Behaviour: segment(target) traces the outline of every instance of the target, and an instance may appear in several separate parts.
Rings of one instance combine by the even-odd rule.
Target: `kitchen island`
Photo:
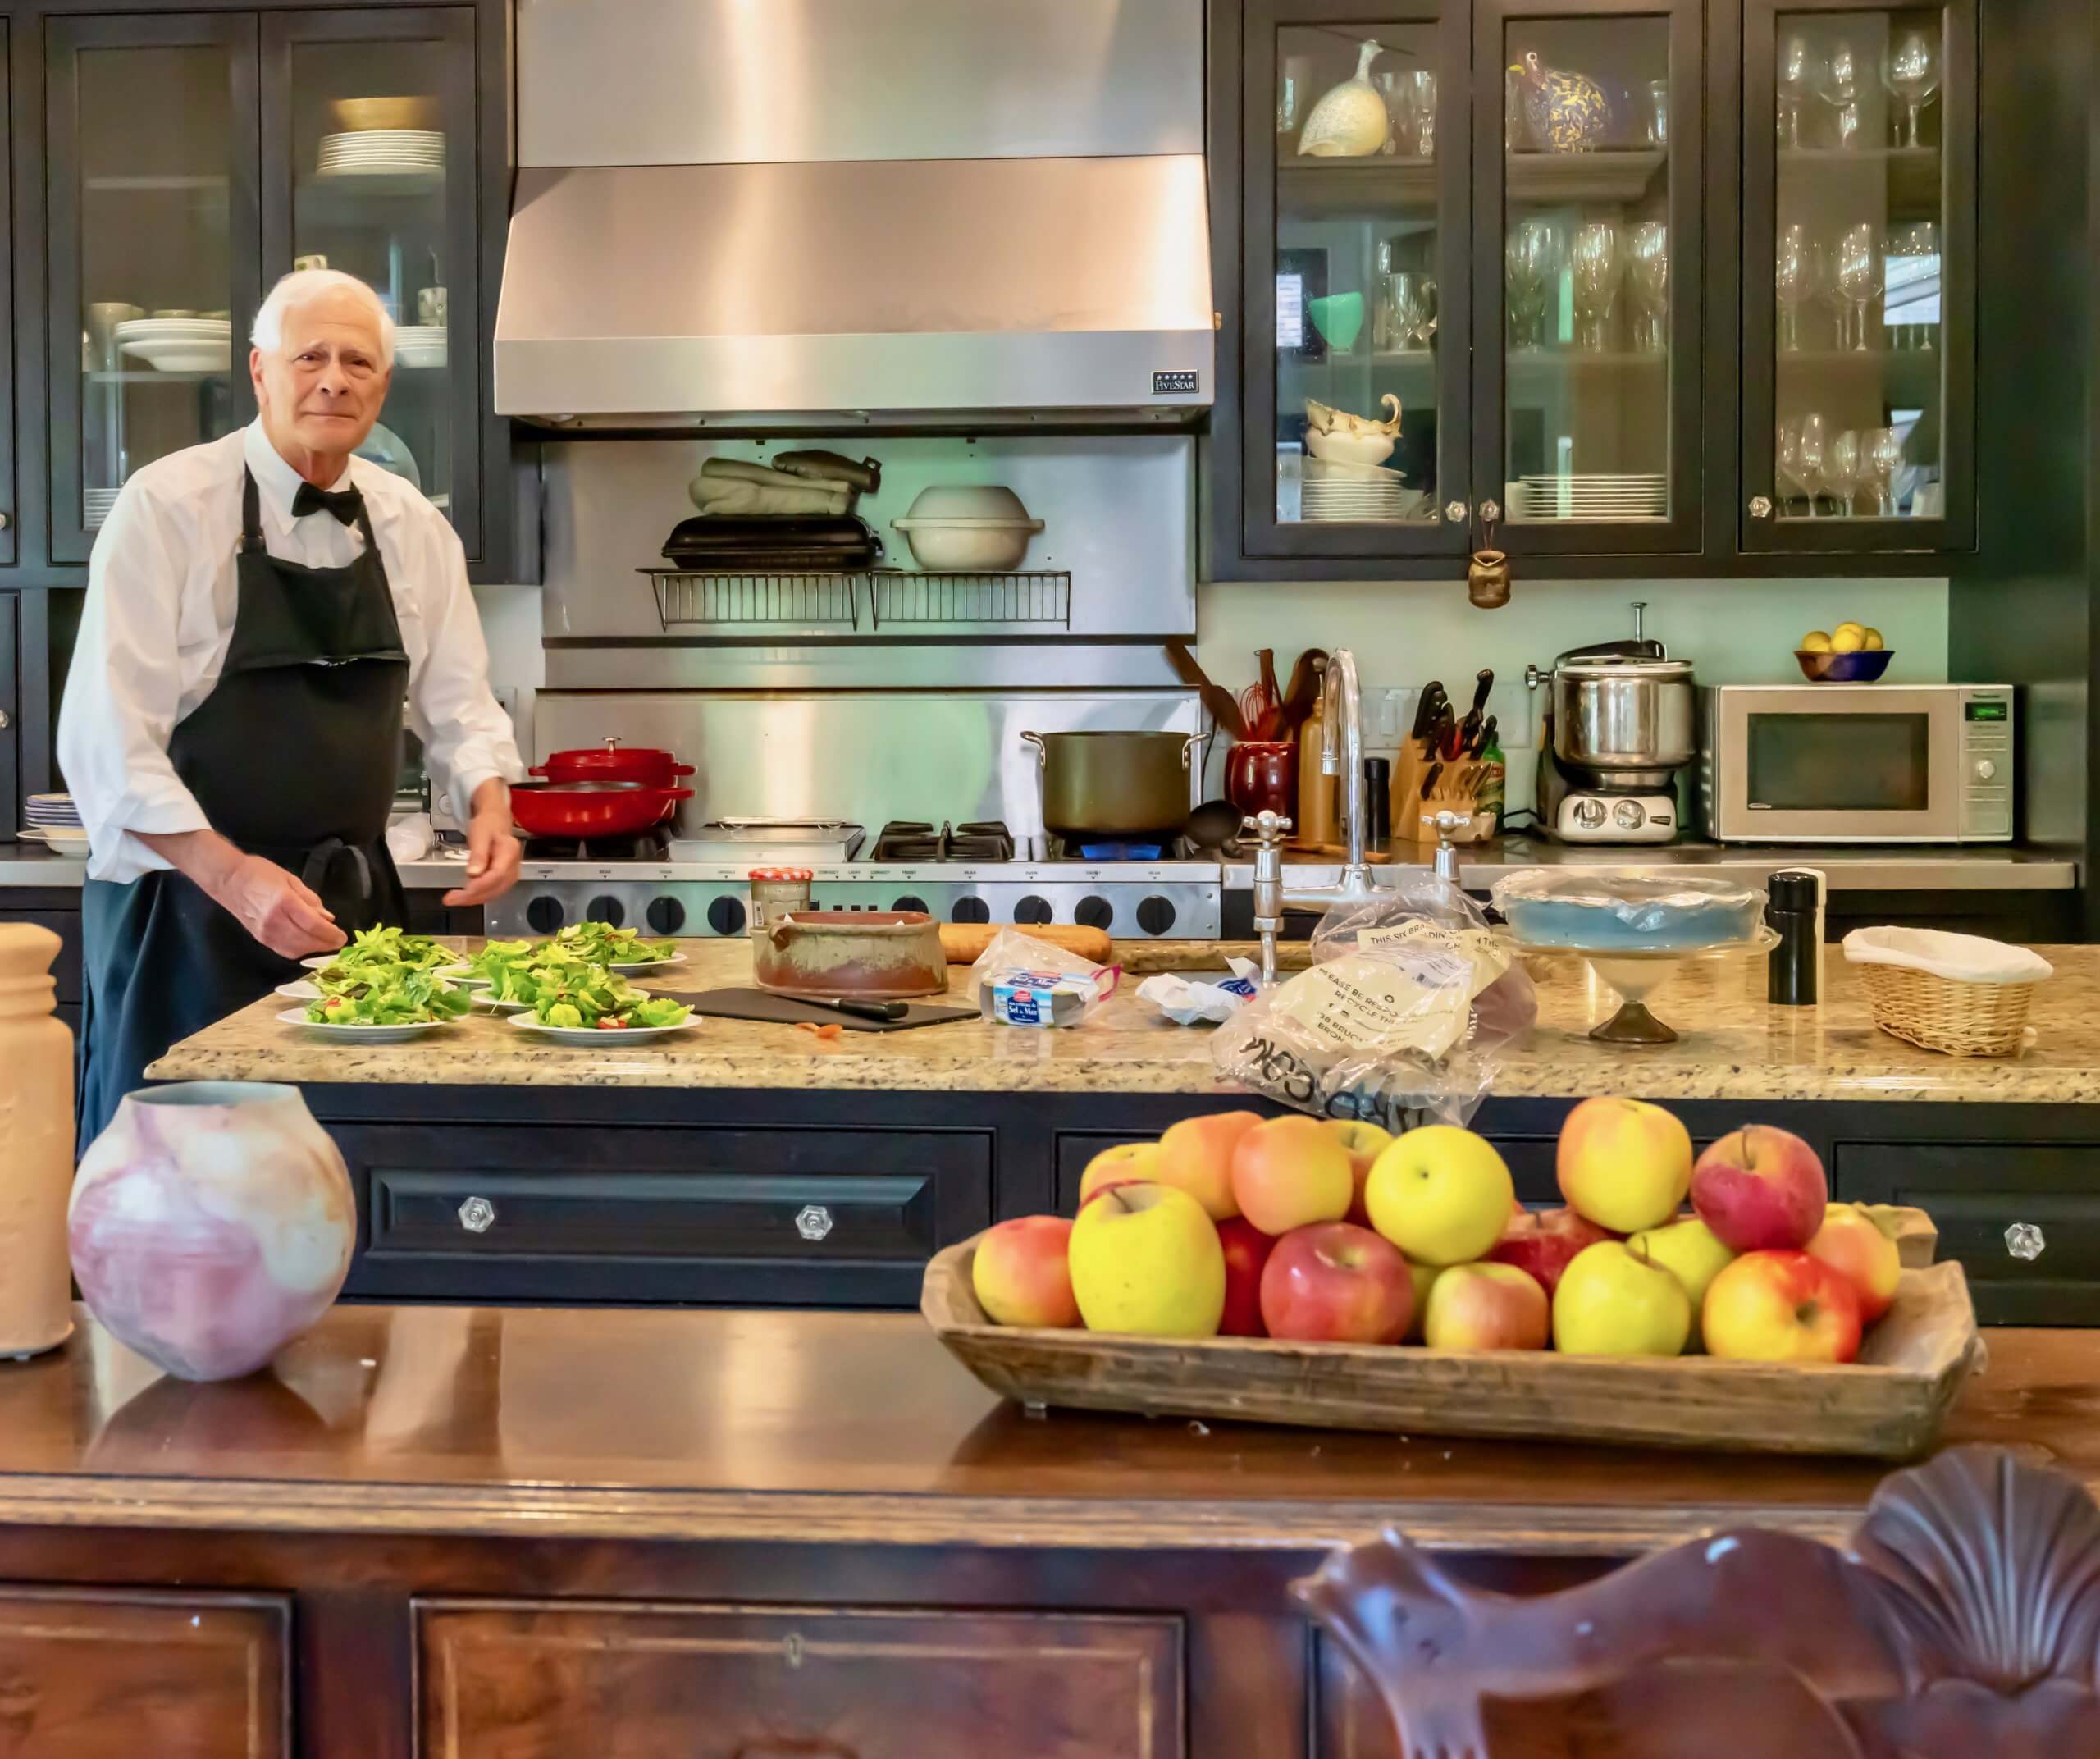
[[[1143,973],[1169,966],[1217,969],[1226,950],[1213,943],[1119,943],[1129,975],[1104,1011],[1080,1029],[1039,1033],[975,1021],[823,1040],[792,1026],[710,1020],[678,1039],[602,1048],[553,1045],[483,1017],[402,1046],[345,1046],[279,1025],[273,997],[177,1045],[148,1071],[155,1078],[296,1082],[345,1149],[358,1193],[363,1227],[351,1291],[370,1298],[913,1304],[930,1253],[1005,1216],[1074,1207],[1085,1163],[1104,1147],[1238,1102],[1211,1067],[1208,1032],[1165,1022],[1134,995]],[[1537,966],[1540,1020],[1529,1043],[1511,1052],[1475,1125],[1501,1148],[1526,1202],[1556,1203],[1553,1143],[1570,1102],[1598,1094],[1628,1094],[1669,1104],[1702,1142],[1753,1119],[1790,1127],[1816,1144],[1839,1196],[1925,1207],[1940,1224],[1942,1254],[1963,1261],[1987,1323],[2088,1323],[2100,1309],[2100,948],[2046,948],[2058,975],[2038,994],[2035,1043],[2020,1058],[1962,1061],[1920,1050],[1874,1030],[1855,975],[1826,948],[1821,1006],[1797,1010],[1767,1003],[1762,961],[1686,964],[1653,998],[1655,1013],[1682,1030],[1678,1043],[1647,1049],[1603,1044],[1586,1036],[1614,999],[1576,960]],[[654,985],[672,994],[749,982],[746,941],[682,942],[688,962]],[[2041,1227],[2048,1246],[2038,1259],[2011,1257],[2004,1235],[2016,1222]]]
[[[0,1666],[10,1678],[9,1748],[32,1759],[178,1753],[268,1759],[506,1759],[523,1753],[1035,1759],[1386,1759],[1397,1750],[1368,1687],[1295,1612],[1285,1588],[1335,1547],[1395,1525],[1469,1579],[1515,1589],[1560,1586],[1652,1549],[1742,1524],[1842,1540],[1886,1469],[1870,1463],[1441,1441],[1055,1412],[1035,1420],[993,1397],[947,1357],[916,1315],[340,1306],[262,1375],[202,1387],[163,1378],[86,1319],[61,1350],[0,1371]],[[2100,1488],[2099,1345],[2084,1332],[2004,1332],[1956,1406],[1947,1440],[2004,1442]]]

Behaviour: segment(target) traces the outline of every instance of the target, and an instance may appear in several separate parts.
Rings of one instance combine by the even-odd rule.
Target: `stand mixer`
[[[1587,645],[1562,653],[1548,670],[1527,667],[1527,687],[1551,686],[1544,712],[1536,780],[1537,824],[1541,834],[1570,843],[1662,844],[1674,839],[1680,822],[1673,779],[1696,754],[1696,697],[1691,661],[1669,659],[1663,643],[1641,634],[1646,601],[1635,601],[1635,637]]]

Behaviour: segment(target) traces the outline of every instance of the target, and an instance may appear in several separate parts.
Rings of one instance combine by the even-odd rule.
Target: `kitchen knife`
[[[1483,756],[1486,749],[1494,743],[1498,724],[1498,716],[1489,715],[1476,734],[1471,754],[1477,757]]]
[[[1419,740],[1431,737],[1436,724],[1438,706],[1445,701],[1444,687],[1439,681],[1431,680],[1424,686],[1418,698],[1417,716],[1411,732],[1411,738]]]
[[[1444,772],[1445,765],[1440,762],[1431,764],[1426,770],[1420,791],[1420,798],[1427,800],[1431,798],[1436,786]]]
[[[908,1004],[900,1001],[880,1002],[804,996],[794,998],[811,1005],[831,1009],[853,1017],[878,1021],[893,1021],[903,1020],[908,1012]]]
[[[1482,724],[1486,702],[1491,690],[1495,674],[1491,669],[1483,669],[1477,675],[1476,693],[1470,709],[1460,728],[1459,755],[1462,755],[1472,749],[1474,739]]]

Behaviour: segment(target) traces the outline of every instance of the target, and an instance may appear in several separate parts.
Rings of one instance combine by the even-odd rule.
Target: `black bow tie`
[[[361,491],[354,487],[336,492],[325,491],[309,482],[301,482],[291,505],[294,518],[325,510],[345,527],[356,524],[363,504]]]

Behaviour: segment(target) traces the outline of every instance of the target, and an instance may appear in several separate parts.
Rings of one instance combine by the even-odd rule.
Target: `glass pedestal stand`
[[[1768,952],[1780,939],[1775,930],[1763,925],[1751,939],[1697,948],[1594,950],[1578,947],[1522,944],[1517,949],[1527,956],[1570,955],[1583,958],[1597,977],[1620,998],[1622,1005],[1611,1017],[1592,1029],[1587,1035],[1592,1039],[1620,1044],[1655,1045],[1677,1042],[1680,1034],[1650,1012],[1645,998],[1669,978],[1681,962],[1742,958]]]

